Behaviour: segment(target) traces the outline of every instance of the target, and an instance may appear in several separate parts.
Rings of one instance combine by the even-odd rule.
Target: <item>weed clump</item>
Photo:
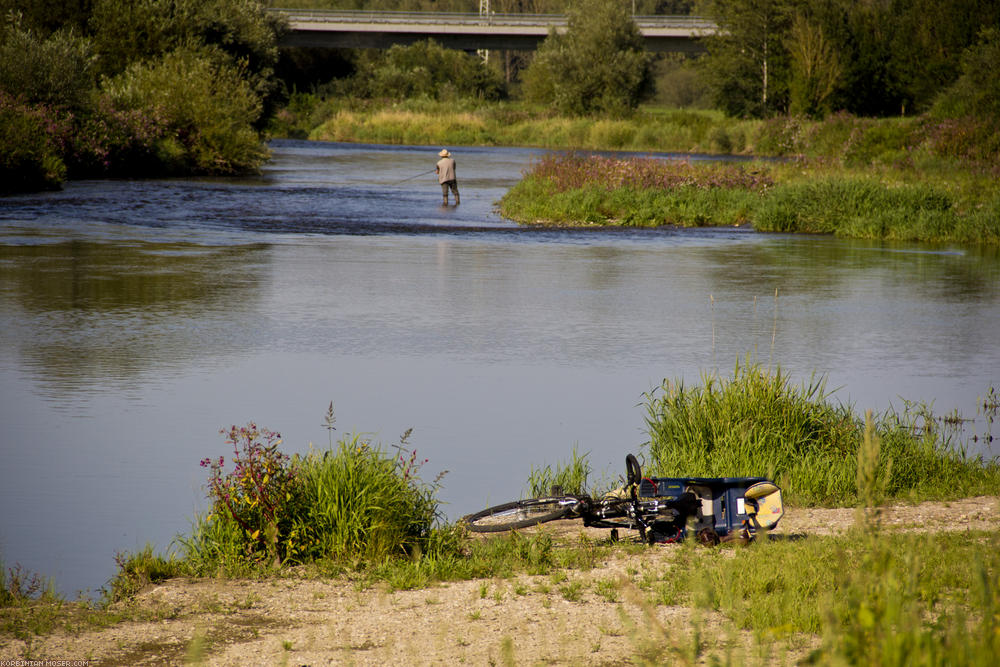
[[[196,517],[192,536],[180,540],[185,552],[185,560],[195,573],[225,572],[235,574],[266,570],[287,563],[299,564],[324,560],[359,567],[401,557],[418,557],[423,553],[457,548],[455,540],[442,538],[446,529],[436,527],[440,514],[436,497],[438,482],[424,483],[418,473],[425,460],[407,448],[408,430],[391,453],[357,435],[345,437],[325,452],[311,451],[305,456],[290,457],[279,450],[280,434],[250,423],[221,431],[234,448],[233,470],[225,471],[225,458],[202,460],[202,466],[209,469],[208,494],[213,503],[209,514]],[[328,428],[332,431],[332,414],[327,415]]]

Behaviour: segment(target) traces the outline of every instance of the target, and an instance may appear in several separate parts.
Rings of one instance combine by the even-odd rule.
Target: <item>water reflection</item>
[[[183,365],[190,359],[226,355],[247,343],[246,336],[221,335],[220,329],[249,318],[270,271],[268,249],[257,245],[218,247],[140,242],[115,244],[73,241],[38,245],[0,246],[0,277],[6,341],[21,357],[47,395],[59,399],[83,386],[136,379],[161,367]]]

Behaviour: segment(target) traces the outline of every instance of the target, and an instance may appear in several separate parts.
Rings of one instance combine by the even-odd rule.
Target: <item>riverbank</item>
[[[525,533],[528,539],[550,535],[556,550],[581,554],[572,565],[506,576],[433,583],[407,590],[389,581],[373,582],[356,573],[330,577],[301,568],[259,580],[177,578],[144,588],[135,598],[102,611],[82,609],[73,604],[36,603],[31,611],[0,608],[0,658],[89,660],[103,666],[170,664],[238,665],[253,664],[474,664],[659,664],[665,661],[700,663],[729,658],[743,665],[798,659],[818,650],[821,664],[833,658],[834,638],[823,636],[824,613],[837,611],[827,598],[851,573],[838,566],[822,572],[831,559],[856,558],[855,548],[873,541],[851,531],[858,516],[853,508],[790,508],[768,542],[745,547],[705,548],[691,544],[644,547],[626,542],[612,548],[603,530],[583,529],[577,522],[558,522]],[[917,575],[932,567],[941,569],[917,582],[922,598],[918,608],[934,609],[939,622],[919,629],[939,640],[961,630],[947,625],[957,609],[966,609],[972,626],[984,620],[974,607],[975,583],[971,581],[981,562],[995,578],[1000,496],[883,507],[875,537],[890,547],[911,546],[896,555]],[[755,592],[741,606],[712,591],[727,581],[712,579],[724,572],[750,580]],[[743,615],[751,603],[767,610],[783,604],[784,621],[762,629]],[[818,550],[828,554],[814,569],[795,577],[798,559],[812,558]],[[15,627],[16,616],[37,622],[47,616],[47,628]],[[802,610],[811,607],[816,627],[803,632]],[[878,636],[884,619],[876,607],[871,632]],[[953,664],[969,664],[959,653],[952,653]],[[851,585],[838,589],[837,596],[851,596]],[[843,639],[857,628],[838,626]],[[785,567],[775,568],[773,558],[781,556]],[[915,629],[905,624],[895,628],[902,633]],[[796,579],[807,586],[804,591],[792,586]],[[891,594],[882,603],[899,602]]]
[[[746,178],[715,179],[717,166],[699,162],[674,164],[688,177],[651,183],[638,174],[622,181],[620,173],[644,172],[647,158],[623,155],[609,164],[609,158],[588,156],[589,164],[573,170],[590,172],[590,180],[565,182],[554,174],[578,157],[567,158],[554,169],[550,157],[534,165],[498,205],[502,215],[525,225],[712,226],[749,225],[760,231],[834,234],[842,237],[971,245],[1000,245],[1000,183],[994,145],[998,132],[994,123],[973,119],[953,120],[926,116],[869,120],[838,113],[821,121],[789,116],[757,121],[728,118],[719,112],[644,108],[629,119],[570,118],[521,104],[463,102],[454,105],[425,101],[407,101],[392,105],[326,101],[306,95],[295,98],[271,127],[277,135],[328,141],[423,145],[528,146],[564,151],[708,154],[780,159],[733,166],[733,173],[752,173],[768,183],[745,186]]]

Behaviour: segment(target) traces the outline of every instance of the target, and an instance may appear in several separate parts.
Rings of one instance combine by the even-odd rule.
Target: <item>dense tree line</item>
[[[1000,24],[1000,0],[521,0],[492,0],[493,12],[568,13],[569,30],[551,34],[535,54],[518,53],[486,63],[472,54],[450,51],[431,42],[379,51],[285,50],[279,60],[280,20],[266,12],[265,5],[388,10],[478,11],[477,0],[165,0],[0,0],[0,190],[59,183],[64,177],[184,173],[232,173],[255,169],[266,157],[261,133],[289,90],[318,90],[340,97],[496,100],[512,94],[568,115],[629,115],[650,91],[652,59],[644,51],[631,14],[693,13],[713,17],[722,30],[706,40],[709,53],[684,65],[712,94],[715,106],[737,117],[768,117],[787,114],[821,117],[836,111],[865,116],[932,114],[954,118],[969,114],[981,119],[979,138],[1000,136],[998,116],[997,29]]]
[[[957,80],[964,51],[980,42],[984,28],[1000,26],[1000,2],[994,0],[785,0],[706,0],[698,9],[714,17],[724,31],[708,40],[709,55],[703,59],[704,72],[713,89],[717,105],[731,115],[764,117],[787,112],[819,116],[836,110],[866,116],[908,115],[929,110],[939,93]]]
[[[0,0],[0,173],[3,190],[21,189],[58,184],[64,177],[192,173],[233,173],[255,169],[267,157],[260,134],[279,98],[273,68],[278,56],[276,37],[279,26],[255,0]]]

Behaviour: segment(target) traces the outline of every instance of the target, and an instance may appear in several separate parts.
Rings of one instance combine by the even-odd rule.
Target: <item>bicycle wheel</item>
[[[553,497],[537,498],[511,502],[491,507],[476,513],[465,516],[462,520],[472,532],[499,532],[523,528],[566,517],[571,513],[578,500],[570,495],[563,497]]]
[[[641,467],[636,457],[632,454],[628,454],[626,458],[627,482],[630,485],[639,485],[642,480]]]

